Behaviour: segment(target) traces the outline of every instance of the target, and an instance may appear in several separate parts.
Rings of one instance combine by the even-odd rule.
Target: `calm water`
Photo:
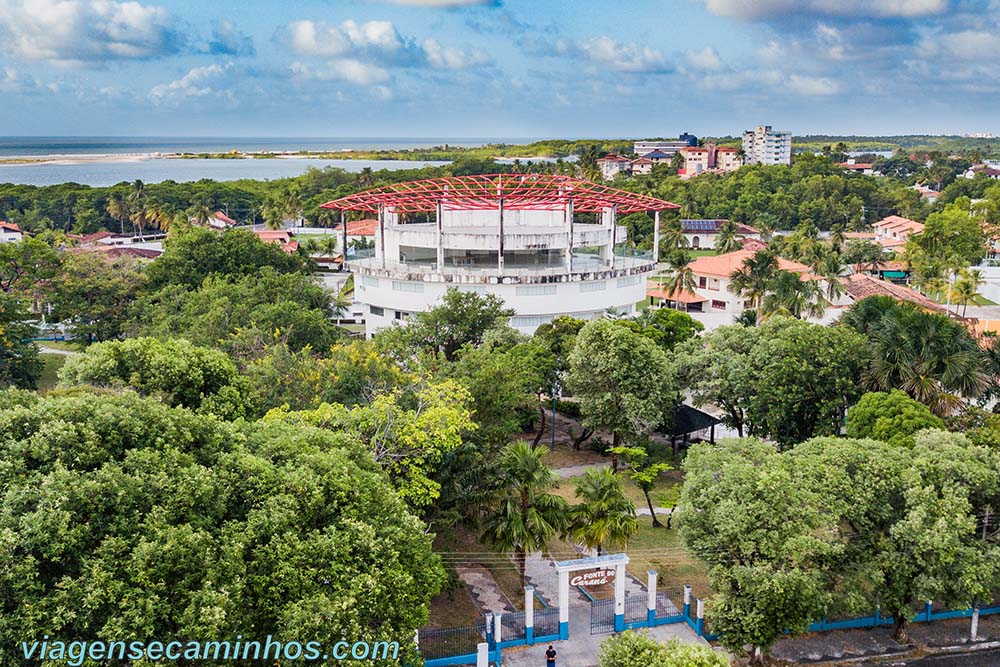
[[[176,159],[152,158],[118,162],[88,162],[76,164],[14,164],[0,165],[0,183],[9,183],[33,185],[50,185],[71,182],[94,186],[105,186],[138,179],[148,183],[155,183],[167,180],[182,182],[209,179],[220,181],[247,179],[263,180],[299,176],[311,168],[335,167],[356,173],[367,167],[374,169],[408,169],[449,164],[441,161],[361,160],[333,160],[298,158],[252,159]]]
[[[0,157],[52,155],[107,154],[191,153],[239,151],[243,152],[264,151],[274,152],[293,151],[383,150],[425,148],[444,145],[457,146],[479,146],[492,143],[523,144],[536,140],[529,138],[373,138],[369,137],[345,138],[300,138],[248,137],[201,138],[197,137],[0,137]]]

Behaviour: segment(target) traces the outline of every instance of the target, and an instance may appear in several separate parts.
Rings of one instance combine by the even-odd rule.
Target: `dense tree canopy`
[[[846,431],[848,436],[854,438],[870,438],[902,446],[911,446],[914,441],[914,434],[924,429],[944,429],[944,422],[936,416],[924,405],[914,400],[902,391],[894,390],[887,393],[879,392],[868,393],[862,396],[859,402],[848,411],[846,422]]]
[[[20,642],[46,634],[66,640],[185,637],[204,639],[282,637],[328,644],[344,638],[399,641],[401,660],[413,660],[412,633],[426,621],[426,603],[443,585],[443,572],[419,521],[411,515],[369,455],[345,434],[279,423],[233,425],[130,394],[115,396],[80,394],[42,399],[18,394],[0,396],[0,483],[7,491],[0,503],[0,638],[5,662],[21,662],[13,653]]]

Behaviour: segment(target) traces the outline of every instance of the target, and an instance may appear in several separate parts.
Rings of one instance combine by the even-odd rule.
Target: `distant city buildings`
[[[684,159],[684,166],[677,172],[682,178],[687,179],[707,172],[718,173],[724,173],[734,171],[743,166],[744,162],[739,149],[732,147],[718,147],[711,142],[702,146],[686,147],[680,151]]]
[[[788,131],[780,131],[774,130],[769,126],[758,126],[753,130],[743,132],[743,148],[746,163],[751,164],[755,163],[769,165],[791,165],[792,134]]]
[[[668,161],[672,156],[685,147],[692,146],[697,146],[699,138],[686,132],[681,134],[677,140],[644,140],[634,142],[633,152],[639,156],[647,156],[648,153],[658,151],[666,155]]]

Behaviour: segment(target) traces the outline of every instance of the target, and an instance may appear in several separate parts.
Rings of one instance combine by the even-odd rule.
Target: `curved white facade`
[[[627,239],[624,228],[618,227],[614,208],[593,216],[585,223],[575,221],[571,206],[554,209],[504,211],[501,204],[494,210],[450,210],[443,205],[421,221],[404,224],[392,210],[382,210],[376,235],[374,256],[355,259],[348,264],[355,274],[355,299],[365,305],[367,335],[437,305],[449,287],[499,296],[515,313],[510,325],[527,334],[560,314],[585,319],[601,316],[609,307],[633,313],[636,303],[645,300],[645,274],[656,266],[652,257],[627,256],[623,249],[614,250]]]

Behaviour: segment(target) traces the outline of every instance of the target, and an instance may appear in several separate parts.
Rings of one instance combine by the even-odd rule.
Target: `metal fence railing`
[[[549,608],[535,611],[534,616],[534,637],[543,637],[555,635],[559,634],[559,609],[556,607]]]
[[[486,640],[486,627],[484,623],[473,625],[453,628],[422,630],[418,634],[419,651],[424,660],[430,660],[476,654],[478,644]]]
[[[625,597],[624,612],[624,622],[628,624],[647,620],[648,616],[648,605],[649,601],[647,595]]]
[[[526,631],[524,623],[525,619],[525,612],[505,613],[501,615],[501,627],[500,642],[518,641],[526,638]]]

